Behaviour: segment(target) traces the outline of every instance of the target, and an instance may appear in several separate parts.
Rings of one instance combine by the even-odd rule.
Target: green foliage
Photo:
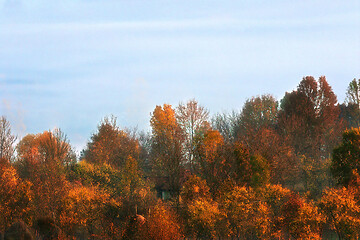
[[[332,173],[338,184],[346,186],[354,179],[354,173],[360,173],[360,128],[353,128],[353,129],[347,130],[343,133],[343,139],[341,145],[333,150],[333,154],[331,168]]]
[[[315,199],[320,198],[323,190],[331,186],[332,184],[331,172],[330,171],[331,159],[322,159],[316,160],[312,159],[302,156],[300,159],[300,171],[301,169],[300,177],[300,181],[302,185],[302,189],[297,189],[299,192],[307,194],[311,199]]]
[[[82,161],[78,164],[74,165],[72,168],[73,173],[70,175],[73,181],[79,181],[86,186],[97,186],[104,190],[114,198],[122,202],[121,214],[127,217],[137,211],[143,212],[146,211],[146,205],[152,202],[154,197],[151,191],[149,183],[145,181],[138,167],[136,160],[130,157],[125,163],[124,167],[120,171],[106,164],[101,165],[97,164],[96,165]]]

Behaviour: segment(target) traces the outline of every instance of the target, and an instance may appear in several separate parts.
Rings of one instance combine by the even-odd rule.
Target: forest
[[[270,94],[255,96],[247,100],[239,111],[210,115],[209,111],[194,99],[174,106],[167,104],[156,106],[150,115],[151,132],[145,132],[119,127],[115,116],[104,117],[88,140],[86,147],[77,155],[66,136],[60,129],[31,134],[19,139],[12,133],[10,122],[3,115],[0,120],[0,239],[338,239],[360,239],[360,78],[349,82],[344,103],[338,103],[337,97],[324,76],[317,78],[306,76],[299,83],[295,90],[286,93],[279,102]]]

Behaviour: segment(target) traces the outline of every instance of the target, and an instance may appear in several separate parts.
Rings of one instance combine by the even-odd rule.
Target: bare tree
[[[356,80],[356,78],[354,78],[349,84],[346,94],[346,100],[348,104],[355,104],[360,110],[360,79]]]
[[[3,115],[0,119],[0,159],[5,159],[9,161],[12,161],[14,157],[14,144],[16,140],[16,138],[11,132],[11,127],[9,122]]]
[[[199,105],[195,99],[190,99],[186,104],[180,103],[176,110],[176,117],[179,124],[185,136],[185,155],[187,159],[187,163],[190,165],[190,169],[193,170],[194,160],[194,139],[197,134],[199,134],[210,127],[210,125],[208,122],[209,112],[203,107]]]

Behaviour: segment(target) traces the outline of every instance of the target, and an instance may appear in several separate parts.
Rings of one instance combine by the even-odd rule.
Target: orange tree
[[[68,189],[68,184],[65,171],[72,163],[75,159],[75,156],[64,134],[60,130],[56,130],[52,132],[46,131],[40,134],[34,135],[27,135],[20,141],[17,147],[18,151],[18,160],[15,164],[22,178],[31,182],[32,183],[31,188],[34,194],[33,200],[35,208],[35,217],[49,217],[53,218],[57,221],[58,216],[61,210],[64,198]]]
[[[212,200],[206,181],[195,175],[191,175],[183,185],[181,193],[181,205],[182,209],[181,213],[185,223],[185,231],[187,236],[199,239],[213,239],[224,236],[228,237],[228,228],[224,213],[220,209],[217,202]]]
[[[120,129],[117,125],[116,117],[105,117],[101,122],[96,133],[92,135],[90,140],[87,145],[86,149],[83,152],[81,158],[86,160],[87,162],[97,164],[108,164],[118,169],[122,168],[129,156],[137,160],[139,157],[140,151],[139,144],[136,138],[129,133]]]
[[[334,230],[337,234],[339,239],[358,239],[360,236],[359,230],[360,228],[360,200],[356,192],[351,189],[347,189],[344,187],[337,189],[329,189],[324,192],[322,197],[319,202],[319,205],[324,214],[326,218],[327,223],[330,227],[330,229]]]
[[[27,224],[31,223],[32,217],[33,204],[32,201],[33,195],[31,191],[31,183],[27,181],[22,181],[18,176],[14,167],[7,163],[0,161],[0,211],[1,215],[0,222],[0,231],[2,232],[8,227],[16,220],[20,219],[27,223]]]

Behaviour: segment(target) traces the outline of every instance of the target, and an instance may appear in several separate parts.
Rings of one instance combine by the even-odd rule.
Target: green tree
[[[355,78],[349,83],[346,94],[346,99],[345,103],[341,106],[342,111],[342,115],[347,122],[350,128],[351,127],[360,127],[360,79],[356,80],[356,78]]]
[[[360,128],[351,128],[353,129],[346,130],[343,134],[343,139],[341,144],[333,150],[331,169],[332,173],[338,184],[346,186],[354,179],[356,173],[360,173]]]
[[[262,156],[257,154],[253,155],[250,153],[249,149],[239,142],[235,142],[234,144],[228,145],[224,148],[225,161],[227,162],[228,170],[227,176],[238,185],[245,186],[258,187],[268,183],[269,179],[269,168],[267,160],[262,157]]]
[[[354,78],[349,84],[348,89],[347,87],[346,97],[346,101],[347,103],[351,103],[355,104],[360,110],[360,79],[356,80],[356,78]]]

